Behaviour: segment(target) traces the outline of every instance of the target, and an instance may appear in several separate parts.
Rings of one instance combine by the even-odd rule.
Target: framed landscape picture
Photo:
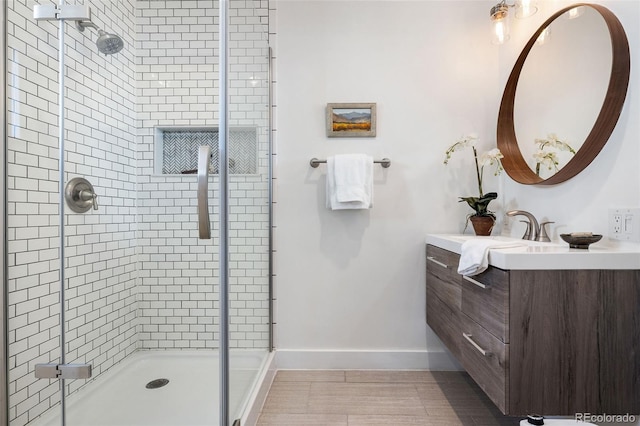
[[[327,133],[327,137],[376,137],[376,103],[328,103],[326,111]]]

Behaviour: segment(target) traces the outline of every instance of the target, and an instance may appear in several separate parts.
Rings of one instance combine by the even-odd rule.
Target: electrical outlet
[[[612,227],[612,231],[614,235],[617,234],[621,234],[622,232],[622,215],[617,212],[613,214],[612,220],[613,222]]]
[[[609,209],[609,224],[610,238],[626,241],[636,242],[640,242],[640,208],[621,208],[617,209]]]

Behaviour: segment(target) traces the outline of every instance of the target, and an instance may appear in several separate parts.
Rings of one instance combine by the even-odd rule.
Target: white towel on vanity
[[[480,274],[488,268],[488,261],[489,251],[492,249],[518,247],[523,245],[521,243],[508,241],[502,241],[490,238],[484,238],[483,237],[466,240],[461,247],[461,255],[457,272],[462,275],[469,276]]]
[[[327,201],[327,207],[332,210],[347,209],[367,209],[372,207],[373,201],[373,157],[362,154],[346,154],[328,157],[327,162],[327,189],[326,193]]]

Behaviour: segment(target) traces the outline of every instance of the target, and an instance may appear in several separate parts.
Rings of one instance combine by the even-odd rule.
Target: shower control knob
[[[97,194],[88,190],[83,190],[79,192],[79,198],[84,201],[90,201],[94,210],[98,210],[97,198]]]
[[[85,178],[77,177],[70,180],[66,186],[65,191],[65,198],[70,209],[74,211],[74,212],[83,213],[92,208],[98,210],[97,196],[92,185]]]

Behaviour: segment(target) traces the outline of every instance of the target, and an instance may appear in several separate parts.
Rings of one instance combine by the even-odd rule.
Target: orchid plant
[[[569,144],[559,139],[555,134],[552,133],[547,135],[547,139],[535,139],[535,144],[538,145],[538,150],[533,155],[536,162],[536,175],[540,176],[541,166],[545,167],[549,170],[558,171],[559,159],[556,151],[567,151],[573,156],[576,152]]]
[[[453,153],[464,148],[471,147],[473,152],[478,188],[478,197],[460,197],[459,203],[465,201],[476,213],[468,216],[488,216],[495,219],[495,214],[488,210],[488,204],[499,195],[495,192],[490,192],[485,194],[483,190],[483,175],[485,166],[495,166],[494,175],[496,176],[500,174],[503,169],[501,162],[503,156],[498,148],[492,149],[478,156],[476,148],[474,145],[478,138],[477,134],[473,133],[463,137],[457,141],[446,150],[444,164],[447,165]]]

